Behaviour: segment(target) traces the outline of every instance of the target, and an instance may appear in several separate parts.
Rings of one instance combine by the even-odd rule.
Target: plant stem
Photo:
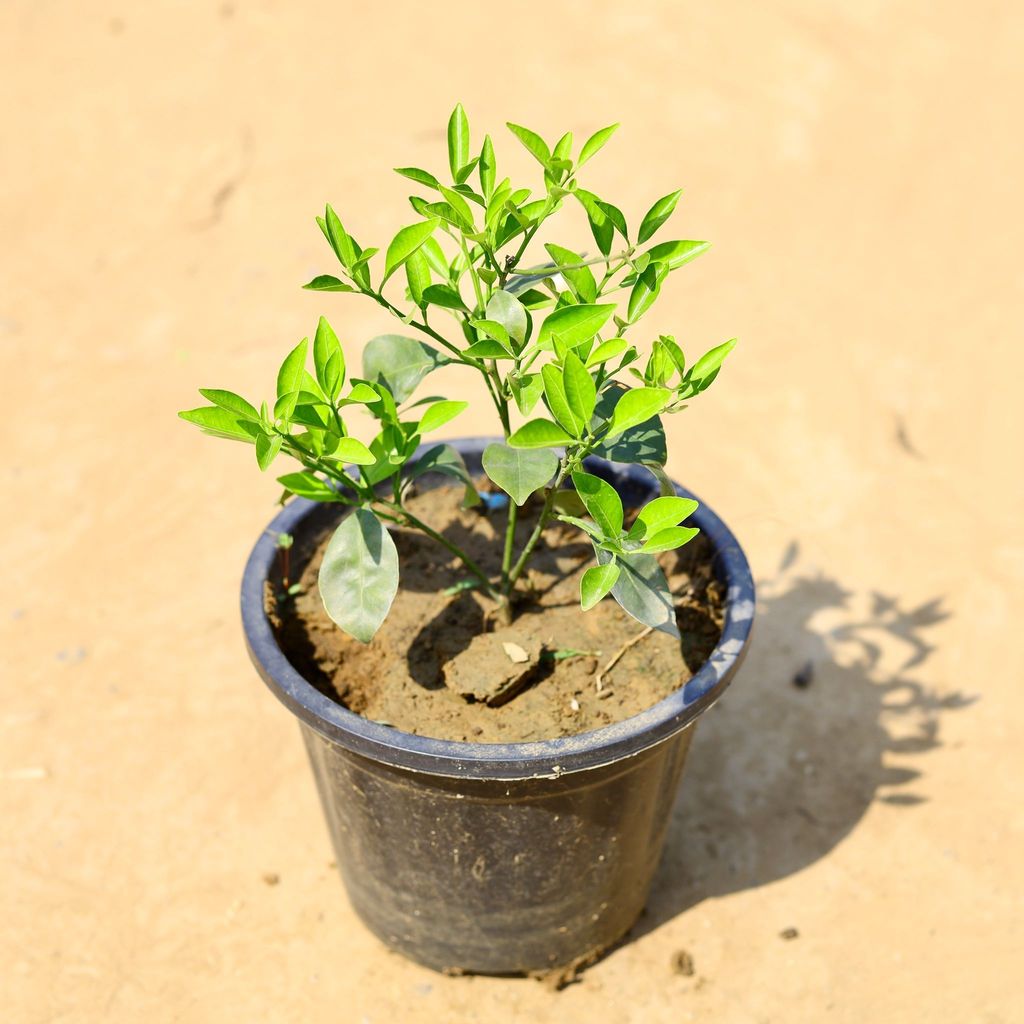
[[[508,583],[513,553],[518,508],[510,496],[508,508],[502,566],[502,583],[505,587]]]
[[[421,520],[402,506],[392,502],[383,501],[379,503],[399,514],[406,524],[422,532],[443,546],[459,559],[472,574],[479,580],[489,596],[500,602],[503,597],[500,590],[496,588],[482,568],[456,544]]]

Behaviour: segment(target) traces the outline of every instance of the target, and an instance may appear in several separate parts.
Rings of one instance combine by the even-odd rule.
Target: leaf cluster
[[[364,642],[380,627],[397,590],[400,571],[388,525],[421,529],[460,560],[475,585],[507,609],[544,528],[555,517],[582,530],[594,546],[596,564],[582,578],[581,601],[584,611],[609,594],[642,623],[675,632],[671,596],[655,555],[690,541],[697,530],[680,525],[696,504],[673,494],[664,472],[667,450],[662,416],[680,411],[713,383],[736,340],[717,345],[690,363],[673,335],[659,335],[644,355],[633,337],[669,275],[708,249],[708,242],[691,240],[651,241],[675,212],[682,193],[675,189],[652,204],[632,233],[621,209],[579,184],[578,173],[614,135],[618,125],[602,128],[576,149],[571,131],[550,144],[534,131],[510,122],[508,129],[540,165],[540,187],[519,185],[499,175],[495,148],[489,134],[474,151],[468,119],[460,104],[447,122],[447,167],[441,176],[419,166],[395,169],[416,188],[407,199],[416,219],[398,229],[389,242],[363,248],[329,204],[317,222],[338,264],[304,285],[308,290],[360,294],[392,313],[402,328],[365,343],[358,377],[349,375],[342,344],[327,319],[321,316],[311,347],[305,338],[287,355],[278,372],[275,399],[257,407],[230,390],[200,389],[208,404],[179,414],[209,434],[253,444],[259,469],[266,471],[281,453],[297,461],[298,468],[278,477],[286,499],[292,496],[352,506],[328,546],[319,585],[327,611],[341,627]],[[415,400],[415,392],[428,375],[443,364],[459,364],[481,375],[505,436],[483,453],[483,472],[509,499],[501,574],[492,578],[454,543],[410,512],[406,500],[411,482],[429,471],[447,474],[465,487],[465,505],[480,503],[475,484],[455,449],[443,443],[424,449],[424,437],[453,421],[469,403],[435,395]],[[621,501],[611,485],[582,469],[587,455],[646,465],[663,489],[626,528]],[[597,253],[574,250],[548,238],[541,265],[523,265],[530,246],[568,202],[583,210]],[[518,553],[514,544],[517,512],[533,495],[543,496],[538,522]],[[375,433],[363,441],[352,434],[346,417],[354,405],[370,414]]]

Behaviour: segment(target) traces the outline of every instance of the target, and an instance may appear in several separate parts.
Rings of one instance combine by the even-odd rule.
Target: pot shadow
[[[670,824],[665,850],[644,915],[630,936],[637,938],[708,898],[764,885],[803,869],[829,853],[854,828],[874,800],[912,810],[926,799],[914,788],[923,771],[922,755],[940,746],[941,714],[968,706],[976,699],[958,693],[942,696],[917,676],[935,649],[924,634],[950,616],[940,597],[911,609],[887,594],[855,595],[825,575],[795,570],[799,549],[793,543],[774,578],[759,584],[758,613],[751,648],[741,674],[722,701],[701,718]]]

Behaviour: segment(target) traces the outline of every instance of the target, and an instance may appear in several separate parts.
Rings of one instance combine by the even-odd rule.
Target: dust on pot
[[[754,591],[749,567],[738,542],[722,521],[703,503],[692,518],[710,545],[712,569],[725,595],[721,634],[709,657],[682,686],[650,708],[611,726],[549,740],[506,744],[451,741],[408,733],[355,714],[298,673],[281,647],[265,606],[266,586],[281,571],[275,538],[282,533],[299,537],[318,510],[316,502],[296,501],[284,509],[263,533],[250,558],[242,582],[242,615],[250,654],[262,678],[299,719],[342,875],[354,908],[370,929],[392,948],[437,970],[491,973],[533,973],[572,967],[597,956],[626,934],[643,908],[663,845],[666,827],[697,718],[718,698],[734,676],[745,652],[753,619]],[[586,469],[611,482],[628,506],[646,502],[657,489],[644,469],[590,460]],[[475,476],[488,440],[452,441]]]

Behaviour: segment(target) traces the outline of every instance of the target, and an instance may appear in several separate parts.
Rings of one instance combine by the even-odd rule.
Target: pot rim
[[[302,722],[328,740],[364,757],[410,771],[454,778],[512,780],[563,775],[597,768],[637,755],[686,728],[723,694],[747,652],[755,608],[755,589],[749,565],[736,536],[703,501],[689,519],[712,542],[720,578],[726,589],[723,632],[707,661],[684,685],[647,709],[625,720],[575,735],[547,740],[510,743],[474,743],[421,736],[372,722],[322,694],[293,667],[278,644],[264,607],[264,583],[275,562],[277,534],[294,532],[320,504],[296,497],[274,518],[260,536],[247,561],[241,585],[241,614],[250,659],[269,688]],[[587,469],[600,471],[611,483],[657,493],[652,477],[640,465],[615,463],[588,459]],[[483,448],[500,438],[445,439],[478,469]],[[694,494],[674,483],[677,495],[694,498]],[[417,456],[430,448],[433,444],[422,446]]]

